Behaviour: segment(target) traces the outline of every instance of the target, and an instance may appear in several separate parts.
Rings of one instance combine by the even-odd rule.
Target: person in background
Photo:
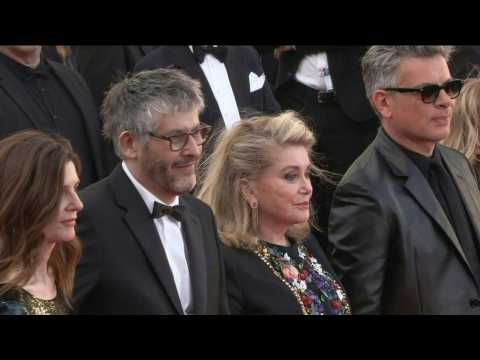
[[[93,96],[96,106],[99,112],[105,96],[111,86],[124,78],[127,74],[132,72],[137,62],[156,47],[148,45],[77,45],[72,47],[72,58],[76,66],[77,71],[82,75],[89,87]]]
[[[108,160],[113,151],[111,145],[103,141],[100,124],[90,91],[84,80],[78,73],[59,63],[42,57],[42,47],[35,45],[0,45],[0,118],[0,137],[6,136],[20,130],[27,129],[35,129],[55,132],[60,134],[70,141],[74,150],[80,157],[83,167],[80,186],[84,187],[106,176],[111,165]]]
[[[465,84],[459,96],[456,100],[455,105],[453,110],[451,127],[449,136],[441,143],[455,149],[464,154],[467,158],[475,171],[478,181],[480,181],[480,135],[479,131],[480,115],[480,78],[472,78],[466,80]]]
[[[279,63],[275,95],[284,110],[294,110],[299,112],[313,131],[317,141],[313,151],[322,155],[316,158],[317,165],[339,175],[338,180],[353,162],[366,148],[376,136],[379,124],[377,117],[365,95],[360,62],[362,56],[368,48],[364,46],[302,45],[284,45],[276,48],[274,53]],[[312,203],[320,215],[320,226],[325,232],[315,234],[326,247],[326,232],[332,196],[335,187],[318,179],[313,179],[314,193]]]
[[[139,61],[135,67],[135,71],[148,70],[169,67],[181,69],[193,78],[200,81],[205,99],[205,108],[200,117],[203,122],[217,129],[227,128],[240,120],[244,112],[252,111],[264,113],[272,113],[280,111],[280,106],[274,97],[265,75],[260,57],[256,50],[251,46],[226,46],[206,45],[194,46],[160,46]]]

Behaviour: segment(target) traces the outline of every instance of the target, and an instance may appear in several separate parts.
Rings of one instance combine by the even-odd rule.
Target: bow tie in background
[[[176,205],[177,206],[170,207],[157,202],[154,202],[154,206],[152,212],[152,218],[159,218],[165,215],[169,216],[174,219],[181,222],[183,219],[183,213],[184,207]]]
[[[34,69],[29,69],[25,72],[24,76],[24,80],[30,80],[34,78],[39,78],[48,79],[48,69],[44,66],[39,66],[38,68]]]
[[[193,54],[198,63],[203,63],[204,59],[207,54],[210,54],[217,58],[220,62],[224,63],[227,53],[228,48],[224,46],[200,45],[202,46],[192,46],[193,50]]]

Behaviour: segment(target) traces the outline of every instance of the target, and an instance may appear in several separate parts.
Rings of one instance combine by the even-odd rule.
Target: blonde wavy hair
[[[480,78],[472,78],[466,80],[463,88],[459,96],[456,100],[455,105],[453,110],[451,127],[449,136],[443,142],[443,144],[462,152],[476,169],[480,167],[480,160],[478,156],[479,136],[480,110]]]
[[[229,129],[223,131],[216,140],[214,151],[201,165],[201,176],[197,190],[197,196],[211,207],[216,217],[220,238],[227,246],[255,251],[258,245],[259,238],[256,209],[251,208],[242,193],[240,184],[243,179],[250,180],[254,179],[272,164],[272,153],[277,150],[289,145],[300,145],[306,147],[311,159],[313,155],[312,148],[315,142],[314,135],[297,113],[290,111],[273,116],[255,116],[238,122]],[[310,225],[316,226],[315,214],[311,211],[310,221],[305,223],[292,226],[287,232],[287,236],[294,241],[298,242],[306,238],[310,230]],[[312,162],[312,174],[330,182],[327,172],[316,167]]]

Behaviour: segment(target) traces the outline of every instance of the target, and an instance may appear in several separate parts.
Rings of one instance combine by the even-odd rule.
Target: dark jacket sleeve
[[[229,307],[232,315],[240,315],[245,313],[244,303],[244,299],[242,294],[242,290],[238,281],[237,274],[237,270],[236,255],[233,250],[223,245],[222,244],[222,248],[224,252],[225,265],[227,284],[227,288]]]
[[[329,222],[329,240],[332,246],[331,257],[331,262],[334,269],[349,296],[354,314],[378,314],[382,312],[382,298],[388,251],[389,227],[386,220],[385,213],[380,204],[366,189],[354,184],[347,184],[338,187],[334,196]]]
[[[213,214],[210,209],[213,225],[215,235],[215,239],[219,256],[220,274],[220,284],[219,314],[222,315],[231,314],[230,308],[228,302],[227,287],[225,266],[223,250],[223,247],[219,238],[215,218]]]
[[[109,46],[102,45],[98,46],[78,46],[75,50],[75,59],[79,73],[84,77],[94,97],[97,108],[100,109],[105,93],[109,88],[112,83],[118,81],[127,72],[132,70],[135,64],[131,62],[124,50],[125,46]]]

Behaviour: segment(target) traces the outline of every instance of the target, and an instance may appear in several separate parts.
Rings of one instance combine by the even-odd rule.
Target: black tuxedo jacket
[[[351,301],[353,313],[361,314],[480,314],[480,291],[468,261],[452,226],[425,177],[403,150],[380,130],[374,141],[349,169],[336,189],[330,214],[329,239],[333,247],[332,264],[346,289]],[[480,242],[480,194],[473,171],[466,158],[458,152],[438,144],[438,150],[457,186],[471,222],[474,239]]]
[[[5,136],[20,130],[32,128],[42,130],[49,122],[49,120],[28,93],[21,83],[10,70],[6,65],[0,62],[0,136]],[[90,91],[84,81],[79,74],[63,65],[51,60],[46,60],[52,69],[55,75],[65,87],[78,107],[83,118],[85,130],[88,138],[88,143],[91,149],[94,164],[99,180],[107,175],[105,167],[105,152],[108,146],[102,139],[100,124]]]
[[[83,245],[83,254],[75,275],[74,302],[75,311],[80,314],[183,314],[182,308],[165,252],[149,212],[142,198],[119,164],[110,176],[80,192],[80,196],[85,206],[79,215],[79,226],[78,233]],[[185,221],[181,224],[188,254],[187,258],[192,284],[193,314],[224,314],[228,312],[223,263],[214,217],[209,207],[199,200],[190,195],[180,196],[180,205],[186,206]]]
[[[228,50],[225,65],[238,108],[242,117],[242,112],[251,110],[259,112],[273,113],[281,110],[273,95],[267,80],[265,81],[264,86],[256,91],[250,92],[249,74],[253,72],[260,77],[264,72],[260,57],[254,48],[250,46],[227,46]],[[217,103],[206,77],[203,72],[200,66],[194,57],[188,46],[160,46],[143,58],[135,67],[135,72],[165,67],[175,67],[184,70],[190,77],[200,80],[205,101],[205,108],[204,112],[200,117],[203,122],[216,127],[224,127],[225,125]]]
[[[329,69],[338,102],[343,110],[350,119],[356,122],[378,121],[376,116],[366,96],[362,75],[361,66],[361,59],[368,47],[360,46],[346,46],[298,45],[295,51],[290,51],[283,53],[280,59],[276,85],[276,92],[282,92],[284,87],[288,86],[289,82],[294,76],[302,59],[309,55],[322,51],[326,52],[328,61]]]

